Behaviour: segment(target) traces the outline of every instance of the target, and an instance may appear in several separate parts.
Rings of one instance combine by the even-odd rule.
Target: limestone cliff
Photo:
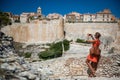
[[[115,46],[118,51],[120,51],[120,19],[118,22],[118,28],[117,35],[114,46]]]
[[[27,43],[49,43],[55,41],[60,40],[64,37],[63,30],[63,25],[62,21],[63,23],[62,19],[57,19],[59,20],[49,20],[51,21],[47,20],[35,21],[31,23],[21,24],[14,24],[10,26],[5,26],[7,27],[2,28],[2,31],[8,35],[12,36],[14,39],[14,41],[18,42]]]
[[[87,34],[89,33],[94,34],[96,32],[100,32],[102,36],[101,39],[103,44],[108,45],[108,44],[112,44],[114,42],[118,43],[119,41],[119,28],[118,23],[63,23],[63,19],[56,19],[52,20],[47,20],[35,21],[30,23],[22,24],[14,24],[10,26],[6,26],[5,28],[2,28],[2,31],[6,33],[8,35],[12,36],[16,42],[31,43],[50,43],[56,41],[62,40],[64,37],[64,30],[66,34],[65,33],[65,38],[69,40],[74,40],[74,41],[78,38],[82,39],[86,39],[87,38]]]
[[[64,27],[65,27],[66,35],[65,37],[70,40],[71,40],[71,39],[75,41],[77,38],[83,39],[87,39],[87,34],[90,33],[94,35],[96,31],[97,32],[100,32],[102,36],[101,39],[102,43],[106,45],[111,44],[116,40],[119,34],[118,33],[118,23],[66,23]]]

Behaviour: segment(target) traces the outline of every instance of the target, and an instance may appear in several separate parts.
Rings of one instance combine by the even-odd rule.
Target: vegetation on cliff
[[[67,40],[62,41],[64,42],[61,41],[56,43],[52,43],[50,46],[50,48],[45,51],[41,52],[37,55],[39,55],[39,58],[45,59],[49,59],[58,57],[62,56],[62,50],[63,52],[62,44],[62,42],[64,46],[64,50],[67,51],[69,48],[69,41]]]
[[[89,44],[89,42],[85,42],[87,41],[83,39],[79,39],[79,38],[75,41],[78,43],[85,43]]]
[[[0,28],[2,28],[2,27],[7,25],[11,25],[11,19],[9,19],[9,17],[8,13],[0,12]]]

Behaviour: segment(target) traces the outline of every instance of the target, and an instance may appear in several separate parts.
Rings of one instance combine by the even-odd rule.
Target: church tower
[[[37,12],[37,14],[41,14],[41,9],[42,8],[38,7]]]

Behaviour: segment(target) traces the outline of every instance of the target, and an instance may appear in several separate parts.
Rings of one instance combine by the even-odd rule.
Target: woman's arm
[[[87,33],[88,37],[90,36],[94,41],[94,38],[92,34],[88,34]]]
[[[93,40],[94,40],[94,38],[92,34],[90,35]]]
[[[86,42],[94,43],[96,41],[94,40],[86,40]]]

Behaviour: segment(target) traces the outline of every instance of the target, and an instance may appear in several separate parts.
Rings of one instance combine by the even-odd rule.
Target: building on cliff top
[[[20,16],[20,22],[23,23],[27,23],[31,21],[32,20],[41,19],[43,17],[41,8],[39,6],[37,9],[37,13],[32,12],[30,13],[23,12]]]
[[[54,19],[64,18],[64,22],[67,23],[73,23],[88,22],[105,22],[103,23],[108,22],[116,22],[116,19],[114,15],[112,15],[111,11],[109,9],[105,9],[102,11],[98,12],[94,14],[86,13],[88,14],[81,14],[77,12],[72,12],[68,14],[67,14],[63,17],[62,15],[55,13],[49,14],[46,16],[42,15],[42,10],[39,6],[37,9],[37,11],[35,14],[34,12],[28,13],[23,12],[20,16],[20,22],[23,23],[33,22],[33,20],[38,20],[36,19],[40,20],[47,19],[53,20]]]
[[[65,15],[65,22],[69,23],[73,23],[84,22],[115,22],[116,21],[116,17],[115,19],[114,15],[112,15],[111,11],[108,9],[104,9],[103,11],[99,12],[98,12],[95,14],[89,14],[91,13],[84,14],[80,14],[76,12],[68,13],[70,14]]]
[[[62,15],[55,13],[51,14],[49,14],[45,17],[47,18],[52,19],[59,19],[63,17]]]

